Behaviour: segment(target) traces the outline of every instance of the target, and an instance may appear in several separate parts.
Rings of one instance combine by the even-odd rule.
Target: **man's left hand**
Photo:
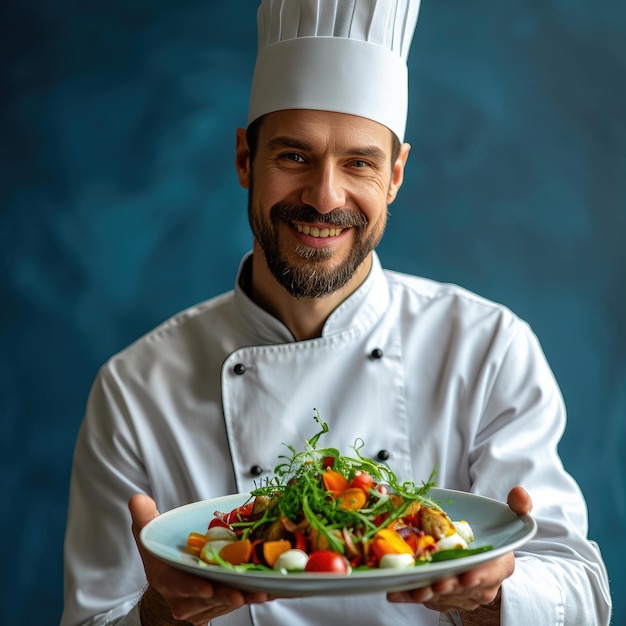
[[[427,608],[441,612],[448,612],[456,610],[466,610],[471,611],[480,610],[479,607],[491,604],[499,600],[499,591],[503,580],[511,576],[514,570],[514,556],[512,552],[495,559],[457,576],[446,577],[427,587],[403,592],[390,592],[387,597],[390,602],[411,602],[424,604]],[[508,498],[508,505],[514,513],[521,515],[529,513],[532,508],[532,501],[527,492],[521,487],[514,487],[510,492]],[[493,604],[489,610],[493,611]]]

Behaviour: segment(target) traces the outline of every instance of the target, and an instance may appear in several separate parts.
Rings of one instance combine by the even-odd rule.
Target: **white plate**
[[[537,529],[536,522],[529,516],[517,516],[503,503],[487,498],[463,492],[443,489],[432,489],[430,497],[440,503],[453,520],[467,520],[475,533],[475,540],[469,547],[493,546],[492,550],[461,558],[427,564],[408,569],[381,569],[359,570],[345,576],[316,573],[300,573],[282,574],[278,572],[252,571],[238,572],[207,564],[183,552],[189,532],[204,532],[215,511],[228,512],[250,499],[248,494],[237,494],[190,504],[174,509],[159,516],[142,529],[140,536],[141,542],[150,553],[175,567],[198,575],[219,583],[247,591],[261,591],[280,596],[340,595],[344,594],[399,591],[428,586],[438,579],[465,571],[520,547],[534,536]]]

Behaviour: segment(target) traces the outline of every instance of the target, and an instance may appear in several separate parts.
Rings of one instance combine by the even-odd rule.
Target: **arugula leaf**
[[[425,496],[435,485],[435,469],[431,474],[427,482],[418,487],[411,481],[400,482],[389,467],[364,456],[360,452],[364,445],[363,439],[357,439],[353,447],[355,456],[343,456],[335,447],[318,448],[320,438],[329,431],[328,425],[320,419],[319,411],[315,410],[314,419],[322,429],[309,440],[305,440],[305,446],[303,452],[297,452],[292,446],[286,445],[289,453],[278,457],[283,461],[276,466],[273,477],[264,479],[260,486],[251,492],[252,496],[265,496],[271,498],[273,505],[264,511],[261,517],[254,521],[237,524],[237,528],[247,537],[283,516],[297,524],[306,519],[310,527],[325,540],[331,550],[342,553],[346,552],[344,543],[336,534],[346,528],[357,542],[367,542],[379,530],[402,516],[412,501],[418,500],[430,507],[440,509],[439,505]],[[369,508],[357,510],[345,510],[339,506],[336,499],[329,496],[323,485],[324,459],[333,458],[333,469],[344,475],[349,482],[359,472],[365,472],[371,475],[376,484],[386,485],[395,497],[372,490]]]
[[[489,545],[485,545],[480,547],[474,548],[447,550],[442,550],[431,555],[431,562],[438,562],[456,559],[486,552],[492,550],[493,546]]]

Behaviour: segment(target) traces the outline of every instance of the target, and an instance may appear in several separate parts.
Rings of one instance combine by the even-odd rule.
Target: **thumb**
[[[509,493],[507,502],[512,511],[518,515],[522,515],[530,513],[532,509],[532,500],[529,494],[520,486],[515,486]]]
[[[159,515],[156,505],[153,499],[146,495],[140,494],[135,494],[130,499],[128,504],[132,519],[133,532],[137,533],[145,526]]]

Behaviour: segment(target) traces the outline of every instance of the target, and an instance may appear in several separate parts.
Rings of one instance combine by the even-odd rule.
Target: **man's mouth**
[[[314,226],[310,226],[306,224],[293,224],[298,232],[307,235],[318,238],[325,238],[338,236],[342,232],[343,228],[333,227],[325,227],[319,228]]]

